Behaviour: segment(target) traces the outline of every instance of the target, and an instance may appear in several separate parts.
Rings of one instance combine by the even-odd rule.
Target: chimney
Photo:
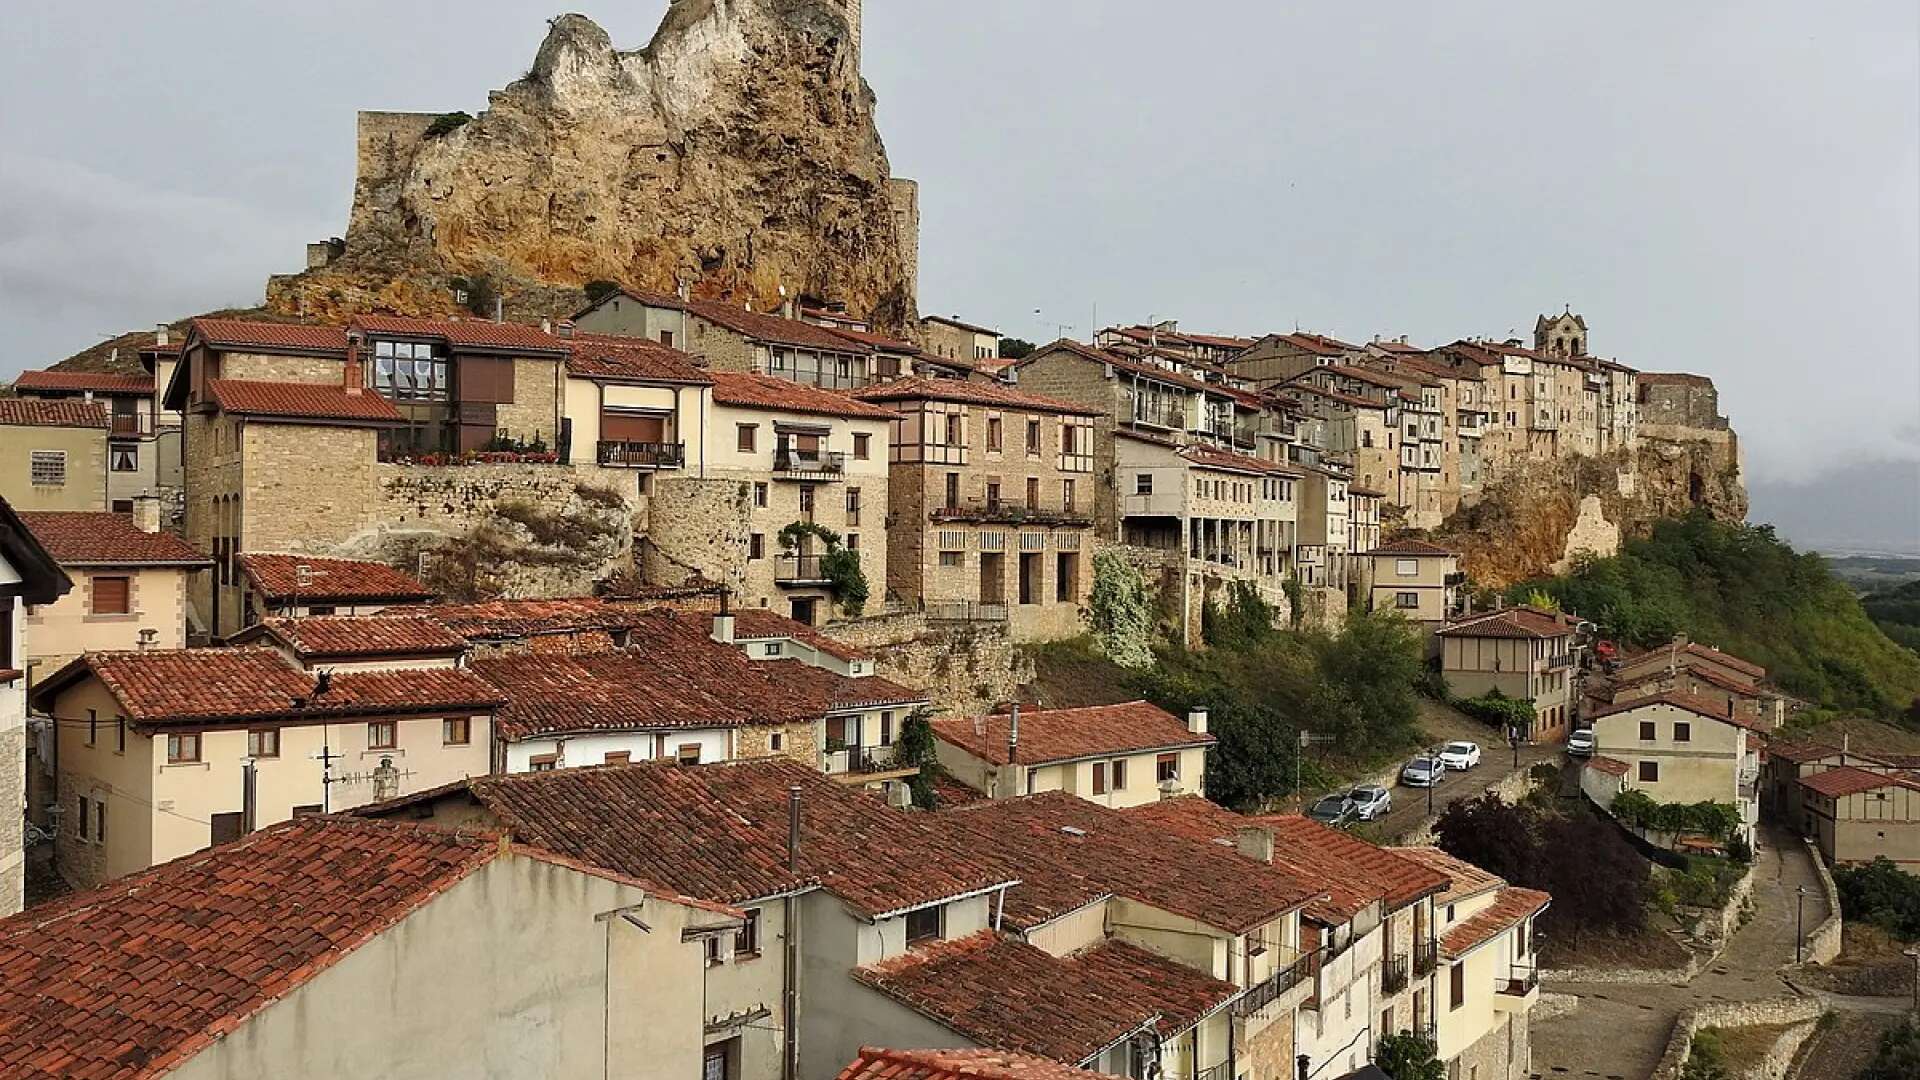
[[[784,297],[780,303],[778,309],[779,316],[786,319],[791,319],[795,318],[796,312],[795,300],[791,297]]]
[[[361,351],[362,335],[358,329],[349,328],[346,334],[346,359],[343,371],[343,386],[348,395],[356,396],[362,394],[364,381]]]
[[[569,319],[562,319],[556,325],[556,331],[558,337],[565,338],[570,338],[574,336],[576,327],[574,322]]]
[[[543,334],[552,334],[553,330],[552,320],[547,317],[542,317],[540,324],[540,329]]]
[[[1256,826],[1245,826],[1234,829],[1234,846],[1240,854],[1255,861],[1270,864],[1273,860],[1275,840],[1272,830],[1264,827]]]
[[[1208,733],[1209,725],[1209,710],[1203,706],[1188,709],[1186,722],[1189,732],[1195,735],[1204,735]]]
[[[728,594],[722,593],[719,611],[714,615],[711,636],[714,641],[728,645],[736,643],[735,618],[730,611],[728,603]]]
[[[802,789],[798,784],[789,788],[787,853],[788,869],[796,874],[800,868],[801,822],[801,809]]]
[[[132,501],[133,505],[132,516],[133,524],[144,533],[157,533],[161,531],[161,512],[159,496],[150,494],[137,496]]]
[[[494,300],[493,322],[500,323],[504,321],[504,303],[503,298],[496,296]]]
[[[166,346],[170,344],[170,328],[166,323],[161,323],[156,325],[155,338],[155,344],[159,346]]]
[[[1019,729],[1019,702],[1014,702],[1011,709],[1008,743],[1007,748],[1007,763],[1011,765],[1017,762],[1017,748]]]
[[[143,628],[138,631],[137,647],[139,651],[148,651],[156,643],[158,631],[153,628]]]

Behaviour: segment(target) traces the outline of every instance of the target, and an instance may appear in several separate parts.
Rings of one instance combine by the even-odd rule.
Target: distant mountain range
[[[1750,521],[1774,525],[1778,533],[1797,547],[1832,554],[1894,554],[1920,556],[1920,461],[1883,459],[1844,465],[1801,482],[1779,482],[1749,471]]]

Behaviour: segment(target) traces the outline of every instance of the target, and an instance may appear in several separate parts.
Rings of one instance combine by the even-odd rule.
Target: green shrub
[[[618,282],[601,279],[588,282],[584,287],[585,295],[590,303],[597,303],[606,298],[622,291],[622,287]]]
[[[425,138],[438,138],[451,133],[472,121],[473,117],[464,111],[439,114],[430,124],[425,132]]]
[[[1884,857],[1877,857],[1872,863],[1862,866],[1843,866],[1835,869],[1833,873],[1845,919],[1872,923],[1905,940],[1920,938],[1920,878],[1901,869]]]
[[[1153,663],[1154,604],[1143,575],[1115,552],[1101,551],[1095,555],[1093,563],[1094,575],[1089,601],[1089,624],[1094,641],[1108,658],[1121,667],[1137,670],[1149,668]]]
[[[1685,804],[1657,802],[1639,790],[1628,790],[1616,796],[1609,810],[1614,817],[1627,825],[1652,831],[1704,835],[1719,840],[1727,840],[1739,830],[1741,821],[1738,809],[1731,804],[1712,802]]]
[[[1482,697],[1454,700],[1453,705],[1469,716],[1495,727],[1504,735],[1516,727],[1525,730],[1530,728],[1536,717],[1536,710],[1533,701],[1508,697],[1495,688]]]

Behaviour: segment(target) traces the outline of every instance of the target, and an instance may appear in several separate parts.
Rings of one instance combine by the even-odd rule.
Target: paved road
[[[1480,795],[1513,772],[1513,751],[1504,745],[1496,749],[1483,743],[1483,760],[1478,767],[1461,772],[1448,771],[1444,781],[1432,790],[1396,785],[1393,789],[1393,808],[1375,823],[1379,834],[1396,841],[1418,830],[1430,814],[1438,814],[1455,801]],[[1558,745],[1524,746],[1520,749],[1520,767],[1524,769],[1541,762],[1559,762],[1563,757]],[[1429,790],[1432,796],[1429,812]]]
[[[1807,847],[1791,835],[1770,829],[1764,833],[1756,859],[1753,918],[1736,932],[1715,963],[1688,983],[1661,985],[1624,985],[1581,983],[1546,983],[1544,990],[1580,997],[1580,1007],[1568,1015],[1532,1024],[1533,1076],[1550,1080],[1561,1077],[1642,1078],[1650,1076],[1665,1048],[1679,1012],[1692,1005],[1783,997],[1791,992],[1779,969],[1794,962],[1798,889],[1808,888],[1801,927],[1809,931],[1827,917],[1826,905]]]

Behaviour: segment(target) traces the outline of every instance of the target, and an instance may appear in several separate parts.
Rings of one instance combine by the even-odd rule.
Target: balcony
[[[869,777],[880,774],[900,771],[896,746],[857,746],[833,748],[831,744],[821,757],[821,771],[831,777]]]
[[[1550,672],[1569,668],[1573,666],[1575,656],[1571,653],[1565,653],[1548,657],[1543,669]]]
[[[850,362],[845,371],[832,368],[801,367],[792,363],[792,358],[781,357],[770,363],[764,360],[757,362],[755,366],[756,373],[770,376],[792,382],[833,390],[848,391],[862,389],[872,384],[873,380],[863,371]]]
[[[1147,426],[1177,431],[1185,428],[1185,410],[1177,405],[1159,404],[1147,402],[1136,402],[1132,414],[1132,423],[1139,426]]]
[[[596,460],[600,466],[632,468],[680,468],[685,464],[684,443],[668,443],[604,440],[597,443]]]
[[[115,412],[110,415],[110,435],[114,437],[139,437],[153,434],[153,417],[148,413],[143,412],[133,413],[123,413]]]
[[[833,481],[843,479],[845,468],[845,452],[822,452],[809,454],[785,448],[776,449],[773,472],[776,478],[809,481]]]
[[[1006,623],[1009,617],[1008,605],[1002,602],[950,601],[929,601],[924,604],[928,622],[959,623]]]
[[[1413,973],[1415,977],[1423,977],[1434,971],[1437,966],[1438,958],[1437,941],[1430,940],[1423,943],[1416,943],[1412,954],[1413,964]]]
[[[1381,986],[1383,994],[1394,994],[1405,988],[1409,980],[1410,956],[1401,956],[1387,959],[1383,963],[1381,973]]]
[[[1028,523],[1067,526],[1085,526],[1093,524],[1089,512],[1076,507],[1060,507],[1030,506],[1022,502],[999,499],[973,499],[960,501],[957,505],[938,507],[931,511],[931,520],[938,522],[967,522]]]
[[[1494,989],[1494,1006],[1496,1012],[1523,1012],[1537,1002],[1539,995],[1538,969],[1530,967],[1510,967],[1506,979],[1496,981]]]
[[[1247,990],[1234,1004],[1235,1016],[1246,1017],[1258,1013],[1291,990],[1311,980],[1318,973],[1320,958],[1318,951],[1301,956],[1291,964],[1276,971],[1266,979]]]
[[[824,574],[821,555],[782,555],[775,558],[775,580],[777,585],[789,587],[817,587],[829,584],[829,579]]]

